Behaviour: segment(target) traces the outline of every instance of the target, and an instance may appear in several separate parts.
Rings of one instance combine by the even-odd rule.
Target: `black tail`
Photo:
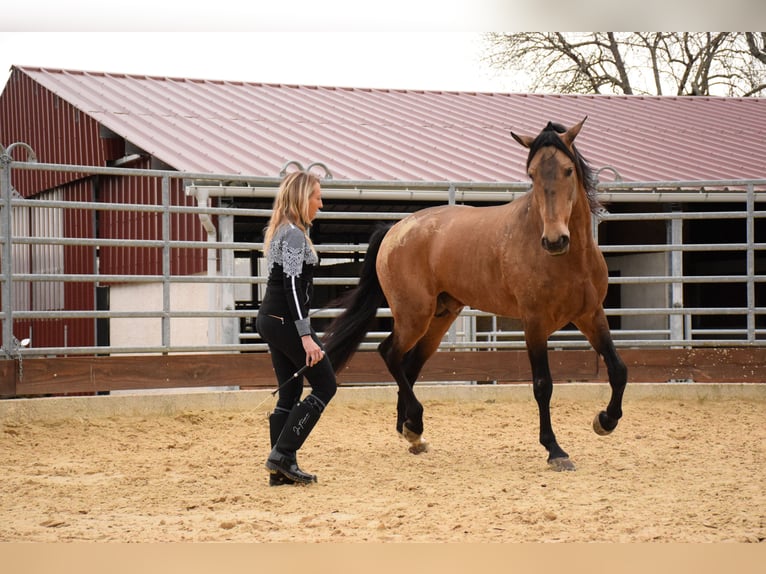
[[[323,337],[324,349],[336,372],[340,372],[356,351],[370,328],[378,308],[386,304],[386,298],[382,291],[376,271],[376,261],[381,243],[390,226],[381,226],[373,232],[364,261],[358,285],[329,306],[345,308],[343,312],[330,323]]]

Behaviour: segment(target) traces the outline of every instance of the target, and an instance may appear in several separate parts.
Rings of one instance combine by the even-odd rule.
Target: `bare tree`
[[[526,32],[510,34],[492,33],[487,35],[488,45],[486,61],[496,69],[525,71],[530,79],[528,90],[559,93],[616,93],[629,94],[758,96],[766,94],[766,33],[702,32],[659,32],[639,33],[593,32],[585,33]]]

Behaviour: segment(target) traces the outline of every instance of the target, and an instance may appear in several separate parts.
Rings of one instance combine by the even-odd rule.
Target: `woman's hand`
[[[319,362],[324,356],[324,352],[314,339],[310,335],[306,335],[301,338],[304,349],[306,353],[306,364],[310,367]]]

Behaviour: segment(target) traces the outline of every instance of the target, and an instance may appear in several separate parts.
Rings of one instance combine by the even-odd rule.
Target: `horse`
[[[573,144],[587,117],[569,129],[551,122],[535,137],[510,133],[514,140],[529,150],[526,164],[531,190],[508,203],[496,206],[443,205],[421,209],[386,227],[379,228],[371,236],[357,286],[334,303],[344,309],[329,324],[323,336],[324,348],[337,373],[343,369],[366,335],[379,308],[389,306],[393,319],[392,331],[377,348],[398,387],[396,430],[410,443],[409,451],[416,454],[429,449],[423,437],[423,407],[412,389],[425,363],[437,349],[444,335],[465,306],[521,320],[532,373],[532,386],[539,413],[539,440],[548,452],[547,463],[555,470],[575,470],[574,463],[558,443],[552,427],[550,408],[553,384],[548,357],[548,337],[572,322],[606,363],[611,393],[607,407],[595,415],[592,425],[597,435],[611,434],[622,415],[622,400],[628,372],[614,345],[603,306],[608,284],[608,267],[592,233],[592,214],[600,209],[591,168]]]

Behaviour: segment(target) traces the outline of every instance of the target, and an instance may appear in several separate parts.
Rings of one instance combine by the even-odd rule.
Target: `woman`
[[[317,482],[316,476],[302,471],[298,466],[296,455],[335,393],[337,388],[334,370],[310,324],[309,313],[313,284],[314,267],[318,264],[318,256],[307,232],[322,204],[320,184],[318,178],[308,173],[300,171],[289,174],[283,179],[274,202],[272,214],[265,232],[264,244],[269,273],[266,292],[256,319],[256,328],[262,339],[267,342],[279,387],[277,404],[269,418],[271,450],[265,465],[270,474],[270,485]],[[311,386],[311,393],[301,402],[304,374]],[[307,367],[303,375],[293,376],[303,366]]]

